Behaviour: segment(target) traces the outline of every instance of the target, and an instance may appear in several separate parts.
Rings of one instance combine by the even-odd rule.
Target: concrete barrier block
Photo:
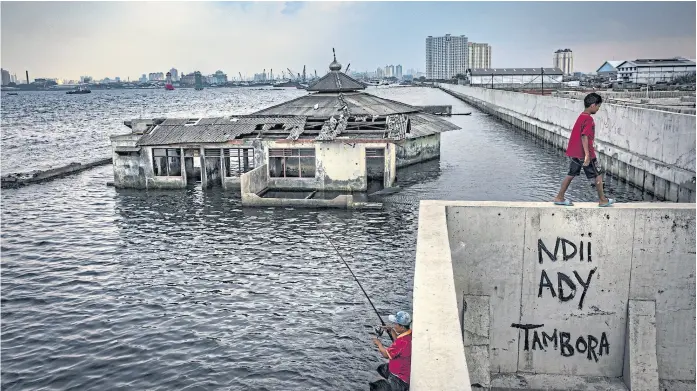
[[[624,381],[630,391],[656,391],[659,387],[659,381],[656,351],[656,334],[655,301],[629,300],[623,376]]]
[[[464,309],[463,314],[463,339],[465,347],[480,345],[489,345],[489,335],[490,319],[489,315],[490,307],[489,296],[465,295],[463,302]]]
[[[488,346],[479,345],[481,346],[469,346],[465,347],[465,353],[467,361],[467,366],[469,371],[470,385],[476,387],[489,388],[491,381],[491,372]]]
[[[660,341],[657,348],[658,371],[660,379],[686,380],[695,381],[695,315],[695,209],[656,209],[650,210],[636,209],[631,277],[630,299],[641,300],[654,300],[656,304],[656,331]]]
[[[519,330],[519,371],[570,375],[616,377],[621,376],[629,279],[632,239],[632,235],[627,233],[627,227],[633,227],[634,211],[620,208],[594,213],[581,209],[538,209],[529,209],[526,214],[525,244],[522,285],[521,326],[535,327],[534,331]],[[555,333],[558,344],[545,344],[545,334],[552,340]]]

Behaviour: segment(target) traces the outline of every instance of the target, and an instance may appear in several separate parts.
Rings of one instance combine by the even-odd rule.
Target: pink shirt
[[[400,334],[390,347],[386,349],[389,356],[389,363],[388,368],[391,373],[395,375],[408,384],[410,383],[410,375],[412,340],[411,330],[408,330],[406,333]]]

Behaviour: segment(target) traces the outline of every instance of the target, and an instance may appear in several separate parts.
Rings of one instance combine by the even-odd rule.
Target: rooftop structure
[[[361,91],[366,86],[341,71],[342,65],[334,58],[326,75],[308,87],[308,95],[261,110],[251,115],[235,115],[211,118],[162,118],[126,121],[131,133],[112,137],[115,186],[135,188],[182,188],[199,181],[203,187],[219,186],[225,189],[241,189],[244,205],[267,205],[276,203],[263,195],[279,191],[322,192],[342,192],[342,196],[350,196],[352,192],[366,192],[369,181],[378,183],[380,188],[392,187],[396,179],[396,168],[438,157],[440,153],[440,132],[460,129],[448,121],[427,113],[421,108],[374,96]],[[350,206],[351,200],[347,199],[340,207]],[[321,206],[316,202],[310,202],[311,206]]]
[[[487,69],[480,68],[468,70],[469,83],[473,86],[480,86],[494,88],[539,88],[544,86],[546,88],[556,88],[560,87],[563,79],[563,70],[556,68],[491,68]]]

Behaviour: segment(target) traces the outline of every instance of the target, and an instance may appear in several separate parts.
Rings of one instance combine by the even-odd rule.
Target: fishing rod
[[[372,307],[380,321],[383,327],[386,327],[386,324],[382,318],[374,305],[366,292],[348,264],[340,253],[338,249],[330,239],[324,232],[321,227],[320,229],[321,234],[327,239],[327,241],[331,244],[335,251],[351,274]],[[394,342],[393,336],[389,332],[387,333],[390,338],[390,340]]]

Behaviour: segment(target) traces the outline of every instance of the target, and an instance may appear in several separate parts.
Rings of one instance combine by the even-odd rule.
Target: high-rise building
[[[468,69],[487,69],[491,68],[491,46],[485,43],[480,43],[468,42]]]
[[[468,53],[468,39],[465,35],[457,36],[447,35],[440,37],[434,37],[430,36],[426,38],[426,77],[430,79],[449,79],[458,74],[465,74],[468,63],[467,59]]]
[[[403,70],[401,65],[397,65],[395,69],[395,77],[399,79],[401,79],[403,76]]]
[[[169,71],[171,74],[172,81],[179,81],[179,74],[177,69],[175,68],[173,68]]]
[[[1,81],[3,86],[7,85],[11,82],[10,75],[9,71],[8,71],[4,69],[0,69],[1,77],[2,80]]]
[[[564,75],[571,75],[573,72],[573,52],[569,49],[560,49],[555,51],[553,61],[553,67],[561,69]]]
[[[382,68],[377,68],[376,73],[376,77],[379,78],[385,77],[385,70]]]
[[[148,80],[148,78],[146,74],[142,74],[142,75],[139,80],[140,83],[146,83]]]

